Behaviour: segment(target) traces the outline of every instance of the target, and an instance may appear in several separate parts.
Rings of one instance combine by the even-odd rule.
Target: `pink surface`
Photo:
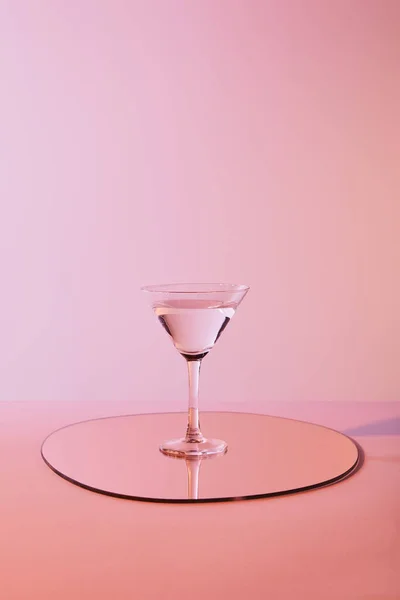
[[[140,298],[139,285],[164,281],[225,280],[251,284],[252,292],[203,368],[203,397],[238,402],[259,397],[274,400],[399,400],[400,385],[398,364],[400,332],[399,237],[399,121],[400,5],[398,1],[230,0],[187,2],[180,0],[103,0],[20,2],[0,2],[0,194],[2,205],[0,224],[1,297],[0,400],[50,400],[165,399],[167,408],[183,408],[186,389],[184,367]]]
[[[73,421],[101,416],[134,412],[139,406],[126,403],[32,403],[0,403],[0,496],[1,536],[0,541],[1,597],[8,600],[91,599],[106,600],[113,596],[122,600],[163,598],[169,600],[188,595],[194,600],[225,598],[239,600],[245,597],[282,599],[349,600],[394,600],[400,597],[398,567],[400,559],[398,498],[400,493],[398,424],[400,416],[399,403],[284,403],[266,406],[267,411],[317,421],[344,431],[369,426],[370,435],[357,437],[366,452],[365,465],[357,474],[339,485],[290,497],[217,505],[177,506],[126,502],[90,493],[64,481],[48,469],[40,457],[40,444],[49,431]],[[397,424],[397,435],[384,435],[388,421]],[[189,551],[189,534],[196,540],[195,553]]]

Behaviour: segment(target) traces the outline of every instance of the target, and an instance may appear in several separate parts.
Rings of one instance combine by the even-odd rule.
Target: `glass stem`
[[[188,423],[185,441],[189,443],[196,443],[203,442],[204,438],[200,429],[198,402],[199,390],[199,380],[201,363],[201,359],[199,360],[187,360],[189,380],[189,396],[188,419]]]

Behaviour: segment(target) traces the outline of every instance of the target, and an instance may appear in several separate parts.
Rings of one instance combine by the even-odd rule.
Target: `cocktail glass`
[[[227,442],[217,439],[208,439],[203,436],[200,427],[198,401],[199,377],[202,360],[212,349],[233,316],[249,289],[247,285],[225,284],[192,284],[170,284],[145,286],[142,289],[149,297],[153,310],[178,351],[186,359],[189,378],[189,394],[188,425],[185,437],[163,442],[159,449],[166,455],[188,459],[224,453],[227,449]]]

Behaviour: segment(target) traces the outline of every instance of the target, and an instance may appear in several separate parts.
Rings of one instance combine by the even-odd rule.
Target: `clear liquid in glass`
[[[169,335],[178,351],[189,360],[196,360],[204,357],[213,347],[235,313],[236,307],[232,304],[209,300],[197,299],[172,300],[167,303],[154,306],[154,310],[161,324]]]

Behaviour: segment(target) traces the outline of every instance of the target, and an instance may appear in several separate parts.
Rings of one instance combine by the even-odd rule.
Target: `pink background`
[[[236,281],[253,287],[234,321],[203,366],[202,394],[208,401],[291,400],[391,401],[400,399],[400,243],[400,117],[400,3],[395,0],[339,0],[332,2],[285,0],[85,0],[66,2],[59,0],[0,0],[0,290],[0,400],[165,400],[166,408],[185,407],[186,384],[184,366],[137,290],[141,284],[174,281]]]

